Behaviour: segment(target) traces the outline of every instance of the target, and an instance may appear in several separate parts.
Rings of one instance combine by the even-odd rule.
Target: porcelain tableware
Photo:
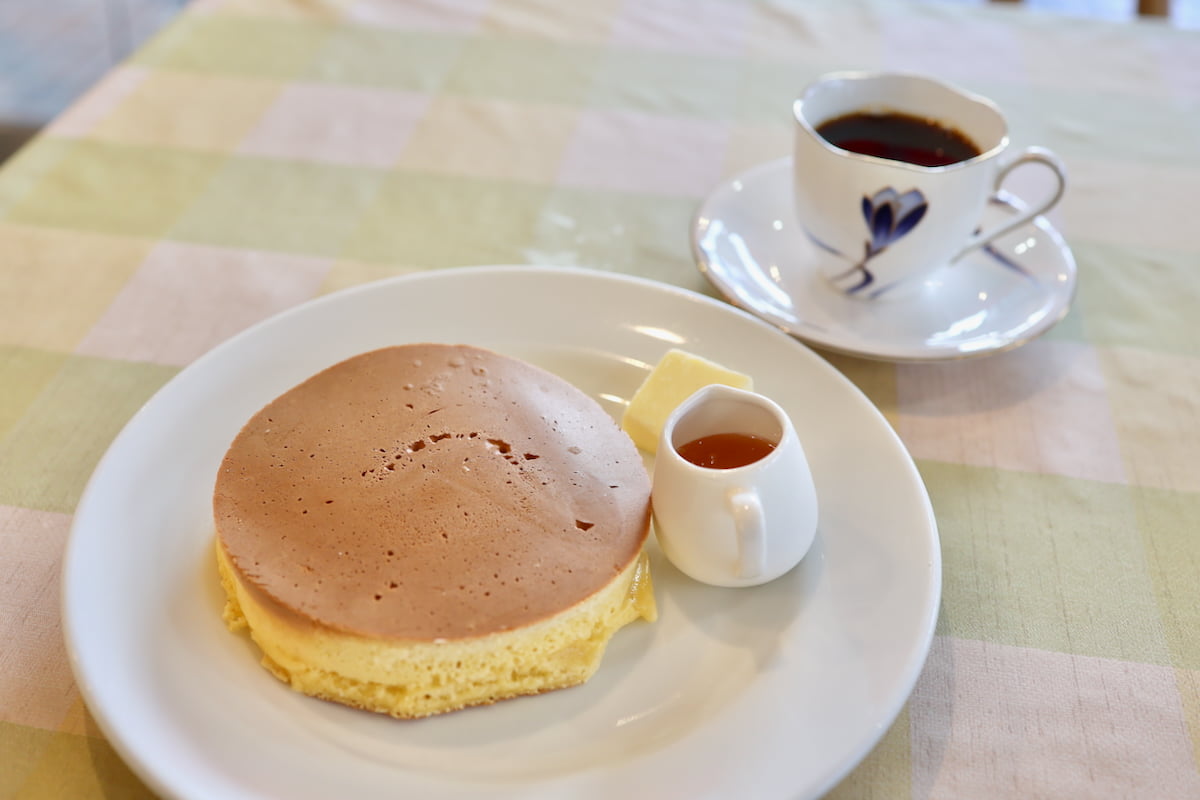
[[[786,412],[770,399],[755,393],[721,385],[711,385],[698,390],[671,413],[662,432],[654,471],[653,506],[656,536],[667,558],[684,573],[701,582],[724,587],[755,586],[773,580],[795,567],[809,550],[817,530],[818,508],[813,478],[800,441]],[[686,445],[715,436],[739,436],[771,444],[770,449],[759,449],[761,456],[746,464],[739,459],[722,468],[695,463],[686,456]]]
[[[1066,186],[1066,168],[1053,152],[1037,146],[1011,150],[1007,121],[992,101],[929,77],[897,73],[844,72],[825,75],[809,86],[794,103],[795,130],[793,186],[797,221],[816,245],[837,257],[827,260],[822,273],[842,293],[861,300],[894,299],[911,295],[925,279],[989,242],[1030,222],[1057,203]],[[899,114],[911,119],[927,120],[970,140],[978,154],[950,164],[929,166],[857,152],[834,145],[820,132],[824,124],[856,114]],[[1054,191],[999,224],[981,225],[984,208],[1013,169],[1034,162],[1048,168],[1056,178]]]
[[[891,361],[935,362],[992,355],[1029,343],[1055,326],[1068,313],[1077,285],[1077,265],[1067,241],[1048,219],[1042,216],[964,256],[960,269],[941,269],[903,302],[863,303],[839,291],[822,276],[822,270],[837,257],[815,246],[792,215],[792,158],[783,158],[748,169],[719,186],[701,205],[693,221],[690,239],[699,270],[727,300],[812,345],[859,357]],[[1026,208],[1020,197],[1003,192],[986,204],[983,215],[984,224],[998,224]]]

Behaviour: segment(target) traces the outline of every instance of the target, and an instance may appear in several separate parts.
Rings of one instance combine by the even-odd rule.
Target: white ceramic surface
[[[818,500],[804,449],[786,412],[770,398],[757,393],[717,384],[701,388],[677,407],[667,418],[660,439],[653,475],[653,512],[657,541],[671,563],[692,578],[715,586],[737,588],[760,585],[782,576],[797,565],[812,546],[818,519]],[[731,468],[712,468],[692,463],[681,455],[680,447],[713,434],[751,434],[774,444],[774,449],[754,462]]]
[[[1066,315],[1075,292],[1077,272],[1073,255],[1059,233],[1043,216],[925,277],[916,293],[868,303],[842,295],[821,274],[822,265],[835,257],[816,246],[802,231],[793,214],[792,159],[786,158],[755,166],[718,187],[702,204],[691,227],[692,248],[702,274],[731,302],[815,346],[862,357],[896,361],[934,361],[992,354],[1019,346],[1049,330]],[[1012,195],[1003,195],[984,210],[984,226],[1019,212],[1024,203]]]
[[[77,508],[64,562],[64,621],[71,662],[85,700],[114,746],[151,787],[167,797],[196,798],[596,798],[805,798],[819,796],[863,758],[895,718],[917,679],[932,640],[941,587],[940,550],[930,502],[913,462],[883,417],[849,381],[801,344],[726,304],[649,281],[577,270],[497,267],[421,273],[348,290],[287,311],[237,336],[180,372],[134,416],[101,460]],[[305,697],[285,688],[259,666],[256,647],[221,623],[222,596],[212,556],[211,492],[220,457],[242,424],[263,404],[318,370],[361,351],[413,341],[470,342],[540,363],[596,397],[615,415],[666,349],[676,345],[754,375],[762,390],[787,409],[805,443],[822,504],[818,538],[799,568],[766,586],[731,592],[691,582],[650,546],[660,617],[656,624],[634,624],[616,635],[596,676],[585,686],[414,722],[402,722]]]
[[[842,72],[826,74],[810,85],[794,103],[794,197],[796,220],[809,235],[842,258],[822,260],[823,272],[838,289],[859,300],[867,301],[920,291],[920,280],[944,263],[959,261],[964,272],[976,268],[972,262],[960,263],[965,253],[1025,224],[1051,208],[1060,199],[1066,184],[1066,168],[1051,151],[1031,146],[1012,152],[1003,113],[991,100],[924,76],[900,73]],[[976,156],[947,165],[926,166],[862,154],[834,146],[816,131],[822,124],[843,116],[861,113],[901,113],[918,118],[932,118],[965,136],[980,151]],[[1006,218],[982,218],[986,204],[1015,167],[1038,163],[1055,177],[1054,190],[1017,214]]]

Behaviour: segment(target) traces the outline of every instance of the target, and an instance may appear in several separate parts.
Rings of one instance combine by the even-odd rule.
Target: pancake
[[[655,609],[643,547],[649,528],[649,479],[634,444],[596,402],[567,382],[528,363],[467,345],[416,344],[380,349],[340,362],[287,392],[258,412],[239,433],[222,461],[214,492],[217,558],[227,596],[225,620],[233,630],[248,627],[269,671],[303,693],[401,717],[416,717],[582,683],[595,671],[609,639],[622,626],[640,617],[654,620]]]

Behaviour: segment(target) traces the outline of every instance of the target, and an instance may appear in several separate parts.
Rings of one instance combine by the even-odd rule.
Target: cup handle
[[[735,572],[738,578],[751,579],[761,576],[766,570],[766,541],[763,509],[757,493],[751,490],[735,489],[730,491],[727,498],[734,521],[737,539],[738,559]]]
[[[951,258],[951,264],[973,250],[991,241],[1024,225],[1037,216],[1049,210],[1061,199],[1066,187],[1066,168],[1060,159],[1050,150],[1039,147],[1027,147],[1018,153],[998,171],[993,189],[998,195],[1002,183],[1009,173],[1017,167],[1028,163],[1040,163],[1049,168],[1054,174],[1057,180],[1057,185],[1054,191],[1038,205],[1024,210],[1016,216],[988,231],[976,233],[960,251]]]

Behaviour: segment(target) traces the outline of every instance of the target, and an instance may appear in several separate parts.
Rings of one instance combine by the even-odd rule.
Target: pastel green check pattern
[[[118,758],[86,712],[68,669],[58,614],[59,568],[72,513],[96,461],[137,407],[187,363],[237,331],[321,293],[404,272],[492,263],[575,265],[632,274],[709,292],[689,253],[687,226],[700,200],[724,178],[790,151],[790,102],[802,86],[829,69],[880,68],[928,72],[995,98],[1008,113],[1014,143],[1051,146],[1069,165],[1070,191],[1051,217],[1075,250],[1081,280],[1072,313],[1045,337],[1016,351],[966,363],[897,365],[826,356],[878,404],[916,458],[937,512],[944,559],[944,599],[933,651],[909,703],[880,744],[830,796],[840,798],[1200,798],[1200,271],[1195,209],[1200,170],[1200,37],[1151,24],[1104,25],[997,8],[860,0],[785,3],[733,0],[555,3],[544,0],[319,0],[199,1],[0,169],[0,694],[0,798],[139,797],[151,794]]]

